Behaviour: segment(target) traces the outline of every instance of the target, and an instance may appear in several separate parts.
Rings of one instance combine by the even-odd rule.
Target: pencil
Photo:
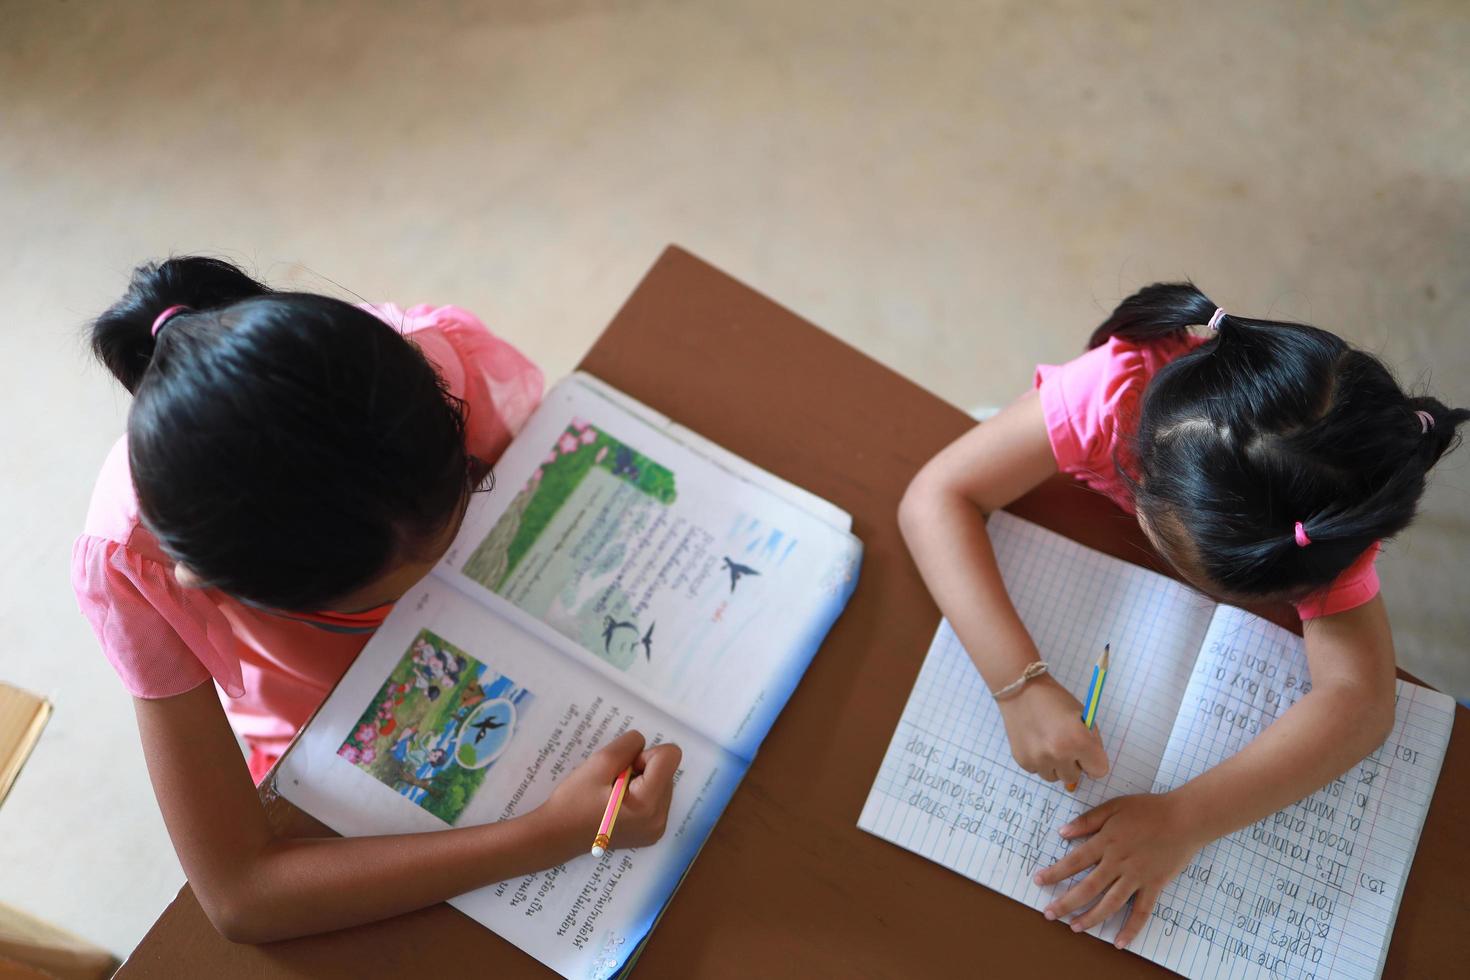
[[[1087,728],[1093,728],[1109,664],[1110,644],[1108,642],[1094,668],[1081,719]],[[1078,784],[1074,782],[1065,786],[1068,792],[1074,792]]]
[[[621,804],[631,772],[631,766],[622,771],[613,784],[608,803],[591,850],[593,856],[602,857],[610,846],[610,838]]]

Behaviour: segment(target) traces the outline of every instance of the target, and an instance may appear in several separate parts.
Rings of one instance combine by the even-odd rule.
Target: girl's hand
[[[1081,723],[1081,703],[1047,674],[1030,682],[1017,693],[999,702],[1012,752],[1020,767],[1049,781],[1062,780],[1065,785],[1075,784],[1082,772],[1094,779],[1102,778],[1109,770],[1109,763],[1099,733]]]
[[[677,745],[665,744],[646,749],[644,735],[631,730],[611,742],[566,776],[543,805],[534,812],[570,857],[589,851],[607,805],[613,782],[625,768],[633,767],[610,842],[615,847],[638,847],[653,843],[664,834],[673,791],[673,779],[683,755]]]
[[[1193,835],[1174,798],[1170,795],[1142,794],[1111,799],[1060,828],[1061,837],[1069,839],[1093,835],[1055,864],[1038,873],[1033,880],[1039,885],[1056,884],[1091,866],[1091,872],[1043,910],[1047,920],[1065,917],[1098,898],[1096,905],[1070,922],[1073,931],[1082,931],[1110,918],[1133,896],[1133,908],[1116,937],[1115,945],[1121,950],[1142,930],[1162,888],[1179,874],[1205,842]]]

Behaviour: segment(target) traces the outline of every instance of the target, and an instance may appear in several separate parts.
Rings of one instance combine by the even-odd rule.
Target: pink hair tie
[[[1421,425],[1421,434],[1425,434],[1434,427],[1435,421],[1433,416],[1430,412],[1417,409],[1415,413],[1419,420]]]
[[[169,319],[178,313],[190,311],[190,308],[184,305],[175,305],[167,308],[158,315],[153,322],[151,329],[151,335],[156,338],[159,332]]]
[[[1294,528],[1295,542],[1299,548],[1304,548],[1311,544],[1311,540],[1306,533],[1303,522],[1297,521]]]
[[[1212,332],[1217,331],[1220,321],[1227,315],[1225,309],[1217,307],[1208,322],[1208,327]]]

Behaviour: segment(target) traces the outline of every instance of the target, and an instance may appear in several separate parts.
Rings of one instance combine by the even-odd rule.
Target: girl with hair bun
[[[71,568],[80,607],[133,699],[145,756],[166,825],[198,900],[216,927],[232,941],[259,942],[339,928],[416,909],[491,883],[550,867],[585,851],[617,774],[633,766],[619,823],[619,846],[651,844],[663,831],[680,751],[672,745],[646,749],[641,734],[626,732],[561,780],[549,800],[534,810],[494,824],[388,837],[281,841],[274,836],[254,787],[380,625],[395,601],[438,562],[456,535],[470,497],[541,398],[541,373],[469,313],[454,307],[355,306],[326,296],[272,290],[227,262],[185,256],[137,268],[126,294],[92,323],[92,350],[133,396],[126,431],[103,465]],[[237,734],[251,750],[248,769],[237,748]]]
[[[1290,600],[1302,618],[1312,689],[1237,755],[1174,791],[1112,799],[1061,828],[1067,838],[1090,838],[1036,878],[1048,885],[1092,869],[1044,911],[1052,919],[1095,905],[1071,921],[1081,931],[1134,904],[1116,942],[1125,946],[1144,925],[1161,888],[1181,871],[1199,848],[1312,793],[1372,751],[1392,729],[1395,706],[1393,642],[1374,566],[1380,543],[1411,524],[1434,463],[1458,443],[1457,431],[1470,412],[1403,391],[1379,359],[1314,326],[1229,315],[1190,283],[1157,283],[1127,298],[1092,335],[1089,352],[1066,364],[1038,368],[1034,390],[942,451],[913,478],[900,507],[900,527],[925,581],[998,700],[1014,756],[1022,767],[1051,781],[1104,776],[1109,764],[1098,733],[1081,724],[1079,702],[1046,674],[1016,684],[1039,655],[1005,592],[983,519],[1060,471],[1075,477],[1134,515],[1157,551],[1195,588],[1229,603]]]

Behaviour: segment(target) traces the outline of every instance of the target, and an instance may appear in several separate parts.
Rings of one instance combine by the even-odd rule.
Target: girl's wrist
[[[1049,666],[1045,661],[1036,660],[1027,664],[1015,679],[991,691],[993,697],[997,702],[1001,702],[1022,692],[1027,685],[1049,674]]]
[[[1047,670],[1036,670],[1035,665],[1044,661],[1040,653],[1033,645],[1005,643],[990,647],[981,656],[971,656],[988,690],[999,700],[1004,701],[1049,678]],[[1022,684],[1016,683],[1026,677],[1029,670],[1033,675]]]
[[[1049,672],[1043,672],[1027,681],[1012,692],[996,697],[995,700],[1003,715],[1010,709],[1022,703],[1030,703],[1036,700],[1034,692],[1048,688],[1060,688],[1059,684]]]
[[[1193,841],[1197,847],[1202,847],[1237,828],[1218,826],[1222,813],[1228,812],[1229,808],[1210,801],[1207,793],[1201,792],[1196,779],[1159,795],[1169,806],[1172,812],[1171,824],[1185,837]]]
[[[559,809],[547,815],[545,832],[556,859],[556,863],[561,863],[571,859],[590,848],[595,831],[595,827],[589,830],[576,820],[565,818],[569,816]]]
[[[590,847],[591,840],[582,841],[565,820],[560,819],[556,809],[544,803],[529,812],[504,821],[485,825],[515,830],[510,840],[502,840],[503,844],[524,849],[527,857],[535,856],[531,862],[539,869],[553,867],[574,858],[586,847]]]

